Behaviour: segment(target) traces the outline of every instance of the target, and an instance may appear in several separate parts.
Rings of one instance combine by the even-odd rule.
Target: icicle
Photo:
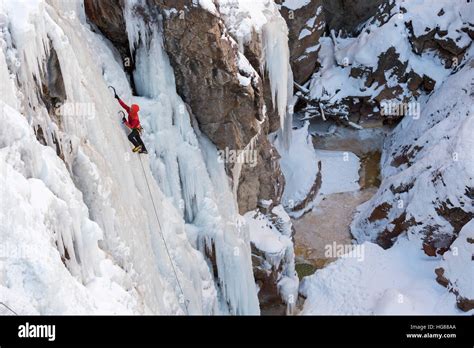
[[[146,0],[128,0],[124,2],[124,9],[123,11],[126,28],[126,30],[128,37],[130,52],[133,53],[140,43],[140,39],[144,43],[150,42],[148,35],[149,31],[147,26],[144,21],[138,18],[135,14],[137,8],[146,6]]]
[[[261,128],[259,128],[257,134],[253,136],[249,142],[245,147],[245,148],[238,153],[236,160],[232,169],[232,179],[233,187],[232,191],[236,202],[238,199],[238,190],[240,178],[241,170],[244,162],[246,163],[245,159],[250,158],[255,150],[256,146],[256,142],[261,135]]]
[[[280,122],[281,130],[286,148],[288,148],[291,136],[292,114],[288,109],[288,103],[292,96],[293,88],[293,76],[289,62],[288,33],[288,29],[286,23],[282,17],[272,16],[262,29],[264,56],[264,69],[268,72],[271,89],[272,102],[280,117]]]

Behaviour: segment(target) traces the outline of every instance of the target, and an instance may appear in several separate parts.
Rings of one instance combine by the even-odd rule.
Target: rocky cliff
[[[253,162],[225,160],[229,176],[239,182],[234,182],[239,204],[239,208],[242,213],[256,208],[259,200],[272,200],[275,204],[279,203],[284,185],[284,180],[278,164],[279,153],[268,141],[266,137],[270,130],[271,117],[267,117],[267,113],[276,118],[270,98],[264,98],[270,94],[268,86],[264,81],[260,65],[262,58],[260,38],[256,35],[246,45],[245,55],[239,51],[237,43],[227,29],[223,20],[217,11],[210,11],[191,1],[177,1],[156,0],[149,3],[157,10],[155,17],[147,20],[160,20],[163,28],[164,45],[174,68],[178,93],[190,107],[198,122],[200,128],[220,150],[233,152],[237,154],[247,152],[257,158]],[[90,20],[120,51],[125,60],[128,56],[132,60],[123,17],[123,2],[117,3],[110,1],[85,0],[86,12]],[[139,3],[134,6],[133,11],[141,12]],[[272,131],[276,131],[279,123],[273,121],[274,125]]]
[[[281,1],[281,11],[287,22],[290,30],[291,63],[295,74],[295,81],[308,87],[318,85],[306,99],[308,105],[306,109],[319,116],[323,113],[327,117],[345,118],[362,126],[369,127],[396,122],[402,115],[397,114],[385,117],[383,107],[386,102],[405,103],[433,90],[436,84],[441,82],[443,77],[438,74],[433,64],[423,65],[418,57],[430,55],[442,61],[446,68],[455,68],[461,61],[473,37],[473,25],[461,15],[456,20],[450,17],[451,12],[437,5],[438,11],[425,17],[423,5],[413,6],[389,0],[373,1],[358,0],[350,1],[312,1],[296,3],[289,1]],[[446,24],[453,20],[457,26],[449,31]],[[347,81],[344,89],[341,80]],[[364,86],[358,86],[361,80]],[[409,58],[411,51],[414,58]],[[324,81],[324,89],[320,81]],[[427,23],[424,28],[421,23]],[[444,23],[441,27],[437,23]]]

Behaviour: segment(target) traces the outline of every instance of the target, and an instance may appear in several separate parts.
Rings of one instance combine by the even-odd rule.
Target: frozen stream
[[[336,246],[346,246],[352,244],[352,238],[349,227],[357,207],[371,198],[375,193],[380,182],[379,173],[380,154],[386,129],[374,129],[354,130],[336,126],[327,122],[313,122],[308,127],[314,149],[315,159],[321,163],[319,192],[307,204],[308,209],[301,215],[295,214],[292,220],[295,231],[295,241],[296,267],[300,278],[313,273],[317,268],[321,268],[337,258],[331,257],[330,253]]]

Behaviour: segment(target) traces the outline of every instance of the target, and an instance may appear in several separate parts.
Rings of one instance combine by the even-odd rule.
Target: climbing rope
[[[148,189],[153,206],[155,214],[159,227],[159,233],[162,239],[173,270],[177,284],[180,290],[182,297],[184,300],[185,307],[186,311],[186,314],[189,315],[188,308],[188,302],[185,298],[184,292],[179,280],[176,269],[173,262],[169,249],[163,234],[161,224],[158,215],[156,207],[147,177],[141,158],[139,154],[139,158],[145,179]]]
[[[145,170],[140,156],[139,154],[139,158],[142,169],[148,189],[149,194],[152,202],[156,218],[160,230],[159,232],[164,244],[166,252],[170,261],[173,272],[178,286],[185,304],[186,314],[189,315],[188,306],[188,300],[186,300],[183,289],[179,280],[176,269],[173,262],[169,249],[163,234],[161,224],[158,215],[155,203],[153,197]],[[112,86],[107,86],[114,91],[114,94],[116,94],[116,89]],[[119,111],[119,114],[125,115],[124,111]],[[122,137],[122,144],[124,145]]]
[[[15,315],[19,315],[17,313],[4,303],[2,302],[0,302],[0,305],[4,306],[4,307]]]

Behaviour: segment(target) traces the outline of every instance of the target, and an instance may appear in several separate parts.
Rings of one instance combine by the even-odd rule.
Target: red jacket
[[[130,108],[127,104],[126,104],[120,99],[118,99],[119,102],[121,106],[125,109],[128,114],[128,121],[123,122],[128,128],[133,129],[140,128],[140,123],[138,114],[139,108],[140,107],[136,104],[132,104]]]

